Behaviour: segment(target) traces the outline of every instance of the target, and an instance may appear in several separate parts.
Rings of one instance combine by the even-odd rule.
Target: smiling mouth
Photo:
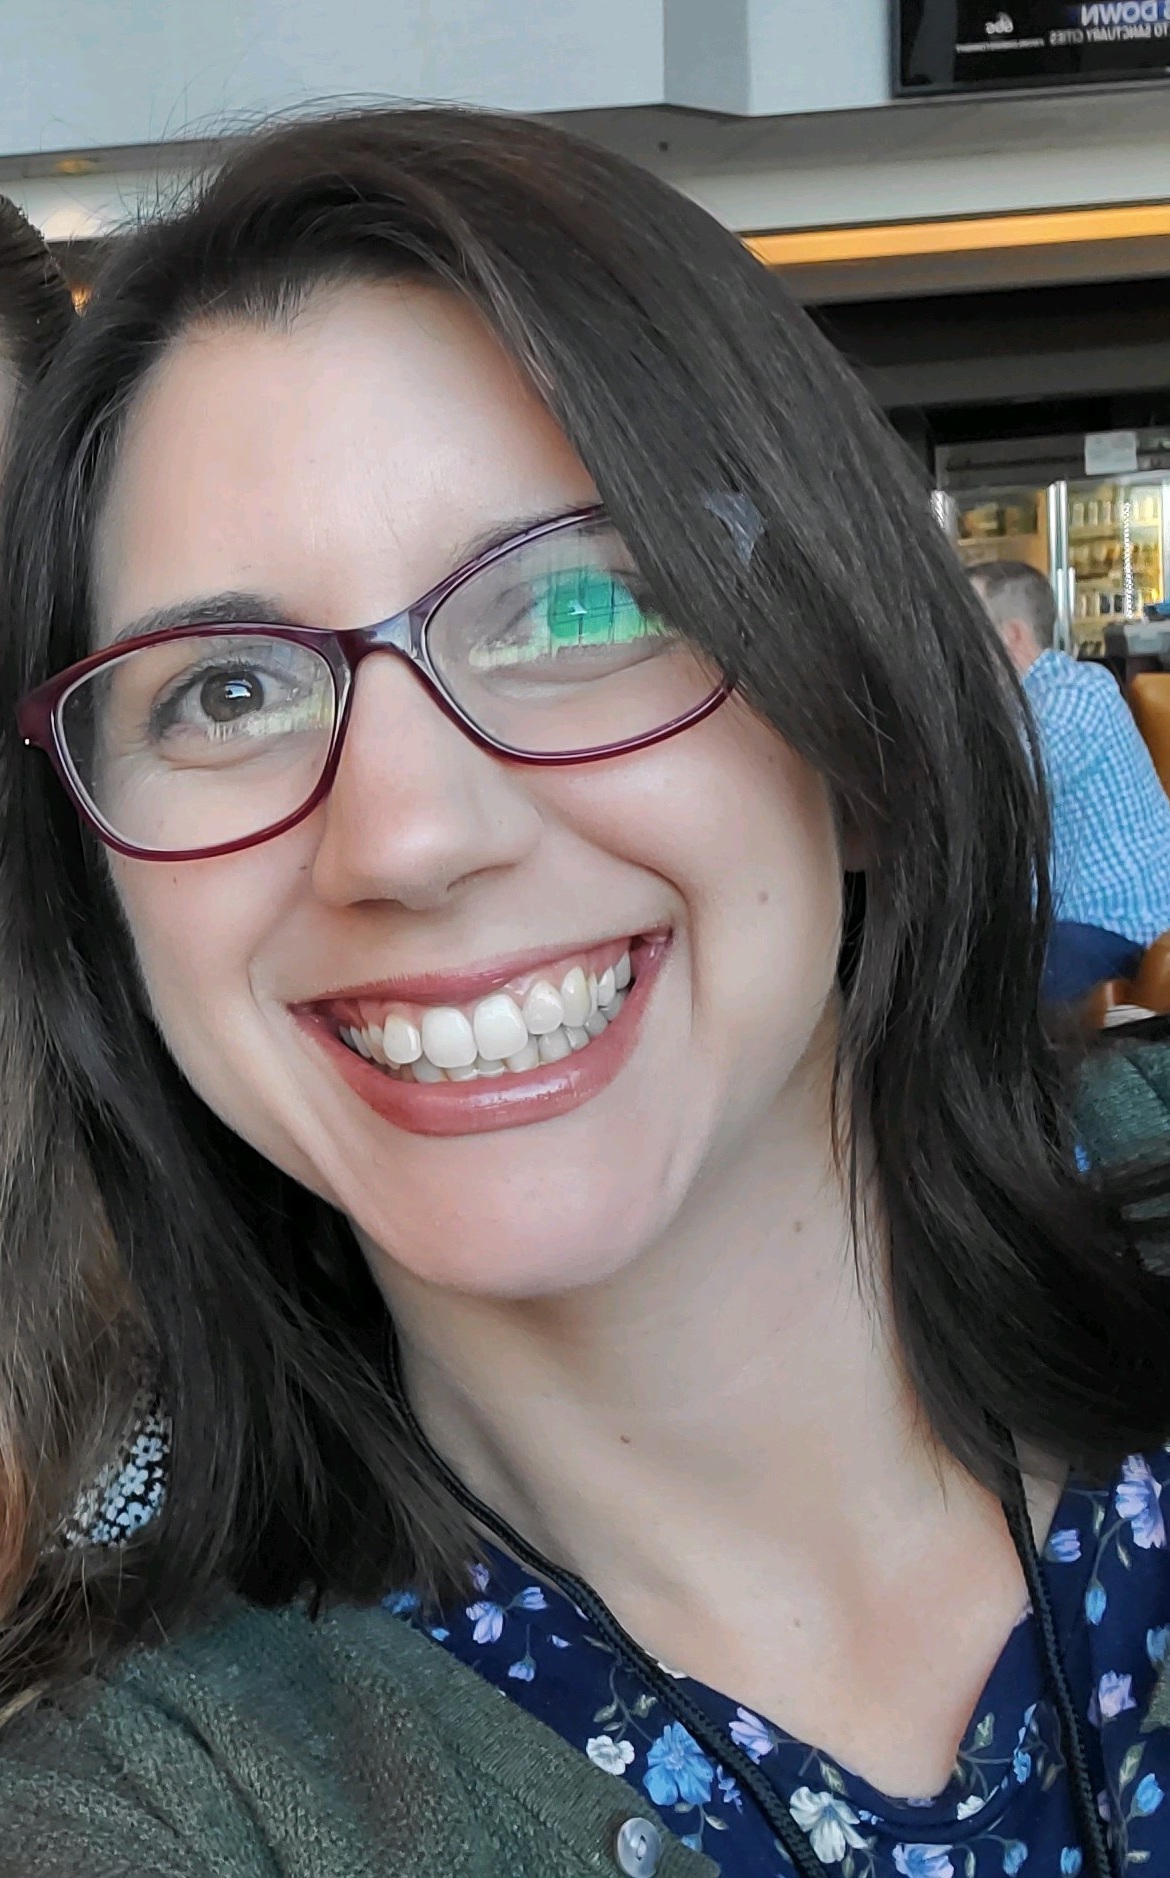
[[[315,1007],[345,1048],[397,1083],[423,1085],[510,1080],[587,1052],[618,1019],[637,977],[639,955],[650,941],[638,937],[610,942],[521,974],[482,998],[461,1005],[368,998],[326,1000]]]

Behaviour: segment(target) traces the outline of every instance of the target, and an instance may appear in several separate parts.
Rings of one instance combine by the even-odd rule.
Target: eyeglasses
[[[724,701],[730,686],[655,610],[626,549],[603,510],[578,510],[521,533],[466,564],[401,613],[371,626],[339,631],[280,625],[198,623],[142,635],[74,664],[24,698],[18,719],[24,741],[47,752],[81,816],[110,848],[135,858],[171,861],[219,856],[269,840],[305,819],[330,791],[342,753],[359,665],[370,653],[404,657],[445,714],[479,746],[520,764],[562,765],[595,761],[655,744],[702,720]]]

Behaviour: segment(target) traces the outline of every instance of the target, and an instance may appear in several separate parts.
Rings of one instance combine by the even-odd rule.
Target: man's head
[[[1057,611],[1055,596],[1049,579],[1029,564],[1016,561],[997,561],[975,568],[971,574],[972,582],[1018,672],[1025,673],[1040,655],[1054,646]]]

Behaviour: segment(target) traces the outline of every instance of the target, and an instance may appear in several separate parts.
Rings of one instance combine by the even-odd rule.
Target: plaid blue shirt
[[[1092,926],[1146,944],[1170,929],[1170,802],[1115,680],[1104,666],[1076,661],[1062,652],[1047,650],[1026,673],[1022,682],[1038,729],[1051,801],[1053,825],[1053,888],[1057,919]]]

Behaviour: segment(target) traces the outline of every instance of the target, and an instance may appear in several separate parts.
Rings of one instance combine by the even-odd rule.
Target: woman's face
[[[841,869],[827,793],[811,770],[737,702],[661,745],[595,764],[544,770],[505,763],[474,745],[440,710],[403,660],[374,654],[359,668],[347,741],[332,794],[303,824],[251,851],[171,865],[110,857],[156,1019],[179,1065],[206,1103],[266,1156],[343,1210],[379,1254],[436,1285],[513,1298],[557,1292],[613,1275],[664,1232],[700,1187],[709,1195],[796,1105],[823,1104],[839,930]],[[590,476],[475,313],[440,289],[387,283],[320,293],[288,330],[225,323],[191,332],[174,344],[143,390],[128,426],[99,542],[100,628],[106,640],[146,613],[229,591],[261,596],[291,622],[334,628],[368,624],[402,609],[462,562],[475,538],[595,501]],[[509,1067],[481,1052],[488,1074],[426,1082],[367,1061],[340,1033],[437,1039],[437,1055],[513,1019],[501,1000],[547,1024],[550,988],[578,1034],[570,1054],[527,1068],[540,1038]],[[592,971],[614,1021],[593,1038],[573,1007]]]

